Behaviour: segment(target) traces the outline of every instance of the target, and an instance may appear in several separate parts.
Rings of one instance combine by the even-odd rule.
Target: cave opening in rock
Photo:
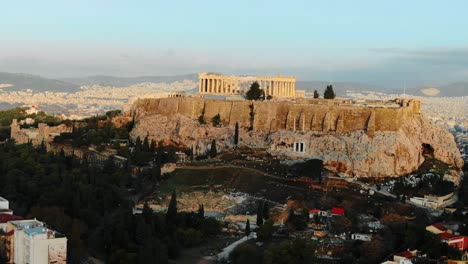
[[[423,150],[422,154],[425,155],[433,156],[434,154],[434,148],[429,144],[423,143],[422,146],[422,152]]]

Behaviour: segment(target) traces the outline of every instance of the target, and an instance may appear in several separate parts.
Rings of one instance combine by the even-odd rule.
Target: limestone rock
[[[432,150],[435,158],[456,168],[462,168],[463,162],[452,135],[433,124],[420,114],[409,111],[399,114],[403,117],[397,122],[389,120],[387,125],[384,114],[378,114],[375,108],[369,113],[359,108],[357,114],[362,115],[363,124],[351,131],[347,126],[346,116],[357,115],[347,107],[345,113],[334,109],[335,114],[327,112],[320,120],[318,114],[309,114],[310,121],[303,119],[304,112],[296,111],[294,116],[299,116],[299,126],[307,124],[321,129],[313,130],[297,130],[298,127],[293,124],[293,129],[288,129],[288,121],[293,112],[284,110],[292,107],[283,103],[273,105],[274,112],[263,105],[257,105],[256,115],[267,114],[270,110],[270,115],[279,111],[285,113],[283,117],[279,116],[268,116],[269,121],[256,119],[254,126],[265,128],[269,122],[276,123],[268,128],[249,131],[243,128],[239,129],[239,145],[267,151],[273,155],[284,157],[291,160],[302,160],[315,158],[323,160],[326,167],[342,175],[353,177],[395,177],[414,172],[424,161],[424,146]],[[236,112],[231,112],[235,108],[233,102],[226,101],[210,102],[217,110],[207,110],[211,115],[215,113],[224,113],[224,125],[215,128],[210,124],[200,125],[196,119],[197,114],[191,113],[191,106],[204,101],[196,101],[189,103],[185,101],[178,101],[178,106],[168,105],[169,101],[159,101],[146,101],[134,107],[135,127],[131,132],[131,139],[143,138],[147,135],[152,139],[193,149],[195,154],[207,154],[210,148],[212,140],[216,139],[217,151],[227,151],[235,147],[233,143],[234,127],[236,120],[244,120],[243,116],[248,116],[248,107],[240,114],[238,105]],[[303,143],[304,152],[294,152],[294,143]],[[379,111],[390,115],[392,109]],[[323,120],[321,125],[316,123]],[[143,104],[157,104],[151,106]]]

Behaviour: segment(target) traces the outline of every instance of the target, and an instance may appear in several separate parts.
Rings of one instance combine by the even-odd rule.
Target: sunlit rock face
[[[132,115],[137,123],[131,133],[132,139],[148,137],[154,140],[191,148],[198,154],[205,154],[210,148],[212,140],[216,139],[217,149],[227,151],[234,148],[234,128],[236,123],[240,124],[239,135],[239,145],[269,152],[273,155],[292,160],[300,160],[316,158],[323,160],[328,169],[349,177],[393,177],[411,173],[419,167],[425,159],[423,154],[428,152],[437,159],[459,169],[463,162],[452,135],[431,123],[419,113],[419,105],[413,105],[411,101],[405,102],[387,103],[370,107],[343,102],[319,101],[312,103],[308,101],[294,102],[260,102],[238,101],[206,100],[199,98],[166,98],[164,99],[148,99],[137,101],[132,108]],[[221,126],[215,127],[209,122],[218,113],[221,118]],[[201,125],[197,119],[202,114],[207,124]]]

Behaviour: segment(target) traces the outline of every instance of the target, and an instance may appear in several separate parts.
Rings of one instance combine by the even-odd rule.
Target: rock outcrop
[[[272,154],[290,159],[308,159],[315,158],[322,159],[327,167],[343,176],[372,177],[388,177],[404,175],[417,169],[425,159],[423,153],[429,152],[437,159],[458,168],[462,166],[463,162],[451,134],[432,124],[416,110],[413,105],[404,103],[403,107],[372,107],[345,105],[323,105],[287,102],[256,102],[253,107],[254,121],[250,121],[252,102],[244,101],[237,102],[216,100],[206,100],[195,98],[148,99],[136,102],[131,112],[137,124],[130,134],[132,138],[148,136],[157,141],[163,140],[167,143],[193,148],[196,153],[204,155],[210,148],[212,139],[216,139],[217,150],[228,150],[233,148],[234,126],[236,122],[241,124],[239,145],[267,151]],[[200,125],[196,118],[203,113],[205,117],[220,114],[223,125],[215,128],[210,124]],[[304,147],[299,151],[295,148],[296,143]],[[253,131],[246,129],[253,124]]]

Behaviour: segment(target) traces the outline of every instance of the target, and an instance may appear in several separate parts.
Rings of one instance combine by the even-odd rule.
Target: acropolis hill
[[[431,153],[436,159],[460,168],[463,163],[452,135],[431,123],[420,114],[420,102],[416,100],[400,99],[386,102],[380,101],[359,101],[296,98],[288,101],[238,101],[216,100],[192,97],[181,97],[177,98],[143,99],[135,102],[130,112],[137,124],[131,133],[132,138],[148,136],[157,141],[163,140],[167,143],[192,148],[199,154],[204,154],[210,147],[212,139],[216,139],[218,150],[224,151],[235,148],[233,141],[235,123],[240,125],[239,145],[269,152],[273,155],[280,156],[290,159],[322,159],[327,167],[343,176],[372,177],[383,177],[404,175],[417,169],[424,160],[423,153]],[[222,125],[215,127],[210,123],[213,117],[219,113]],[[200,124],[197,120],[202,115],[207,124]]]

